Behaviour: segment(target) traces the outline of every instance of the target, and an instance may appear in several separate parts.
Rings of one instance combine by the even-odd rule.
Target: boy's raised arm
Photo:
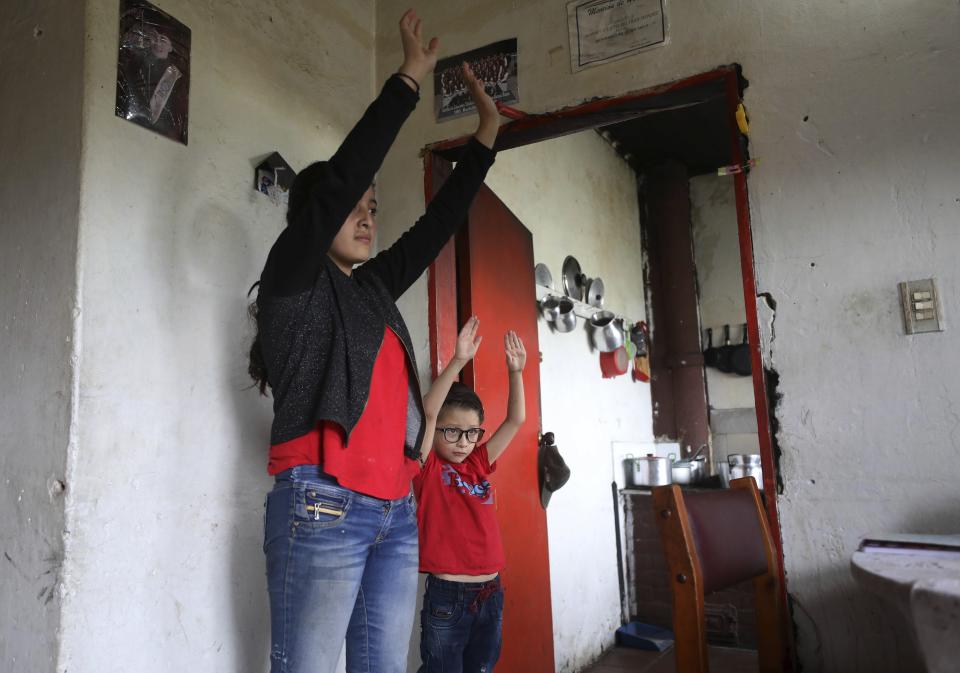
[[[522,374],[526,361],[526,352],[522,341],[515,332],[511,331],[504,336],[504,344],[509,381],[508,404],[507,417],[486,445],[489,463],[493,463],[505,451],[525,420],[525,400]]]
[[[469,319],[459,333],[454,356],[433,383],[423,399],[425,416],[425,429],[423,442],[420,451],[420,460],[424,463],[432,447],[437,420],[440,410],[453,383],[457,378],[465,365],[475,356],[483,337],[478,335],[479,319],[475,316]]]

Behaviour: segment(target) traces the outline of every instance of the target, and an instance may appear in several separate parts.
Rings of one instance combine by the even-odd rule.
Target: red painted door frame
[[[741,101],[738,68],[731,65],[675,81],[616,97],[597,100],[552,112],[528,116],[501,126],[496,145],[498,151],[517,147],[636,117],[646,101],[659,95],[713,81],[724,82],[733,164],[743,163],[740,132],[735,121],[736,110]],[[763,365],[757,309],[757,291],[746,173],[733,175],[744,295],[751,358],[760,449],[764,476],[765,505],[780,564],[782,597],[786,605],[786,586],[783,568],[783,551],[776,497],[777,481],[766,374]],[[432,369],[435,377],[452,354],[456,338],[457,293],[456,256],[452,240],[429,269],[430,352]],[[462,136],[428,145],[424,150],[425,198],[428,203],[451,169],[451,162],[470,136]]]

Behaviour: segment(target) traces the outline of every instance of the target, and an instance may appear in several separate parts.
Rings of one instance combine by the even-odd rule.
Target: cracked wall
[[[776,300],[776,339],[765,326],[765,364],[779,374],[777,415],[783,492],[779,499],[788,583],[794,600],[803,670],[820,673],[909,673],[921,667],[900,615],[854,584],[848,567],[859,538],[876,530],[940,532],[959,528],[960,384],[954,373],[959,363],[953,333],[904,337],[898,306],[897,281],[937,276],[949,316],[960,310],[960,273],[954,259],[960,251],[959,128],[955,121],[960,91],[953,83],[960,68],[960,4],[940,0],[818,3],[761,0],[669,3],[670,44],[621,61],[570,74],[565,6],[546,0],[491,0],[469,6],[432,0],[417,4],[427,33],[441,35],[444,55],[514,36],[519,39],[520,109],[530,112],[553,110],[599,96],[612,96],[699,73],[727,63],[741,63],[750,85],[744,97],[751,117],[751,154],[761,161],[748,178],[758,290]],[[385,165],[381,181],[391,217],[383,217],[382,236],[391,241],[422,209],[422,170],[416,153],[425,144],[472,131],[473,119],[434,123],[430,104],[421,104]],[[406,6],[385,0],[378,3],[378,75],[380,79],[400,64],[395,38],[388,29]],[[400,302],[424,366],[428,364],[426,282],[421,280]],[[772,315],[761,301],[760,325],[772,326]]]

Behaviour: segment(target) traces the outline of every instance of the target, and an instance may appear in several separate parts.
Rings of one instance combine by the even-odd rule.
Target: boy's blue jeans
[[[381,500],[343,488],[315,466],[298,466],[279,474],[266,500],[264,545],[271,613],[271,673],[333,673],[346,640],[347,672],[405,673],[409,640],[414,621],[418,574],[418,545],[416,507],[413,496],[391,501]]]
[[[500,655],[504,593],[499,577],[484,583],[467,583],[446,581],[430,575],[427,580],[421,616],[421,652],[422,664],[418,673],[491,673]]]

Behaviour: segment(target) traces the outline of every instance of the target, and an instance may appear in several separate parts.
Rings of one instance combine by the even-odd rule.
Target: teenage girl
[[[348,671],[404,672],[416,605],[418,537],[411,478],[418,473],[425,421],[411,338],[395,302],[429,265],[462,222],[494,158],[493,148],[499,122],[496,107],[466,64],[463,72],[479,114],[479,127],[458,160],[456,168],[416,224],[391,247],[370,259],[376,228],[375,175],[401,127],[418,102],[420,83],[436,65],[438,41],[422,44],[420,21],[411,9],[399,21],[404,61],[329,161],[311,164],[298,175],[291,188],[286,228],[272,247],[261,275],[255,308],[259,333],[251,349],[250,371],[263,393],[270,386],[275,404],[268,469],[277,481],[267,497],[264,540],[271,611],[273,673],[332,673],[345,640]]]

